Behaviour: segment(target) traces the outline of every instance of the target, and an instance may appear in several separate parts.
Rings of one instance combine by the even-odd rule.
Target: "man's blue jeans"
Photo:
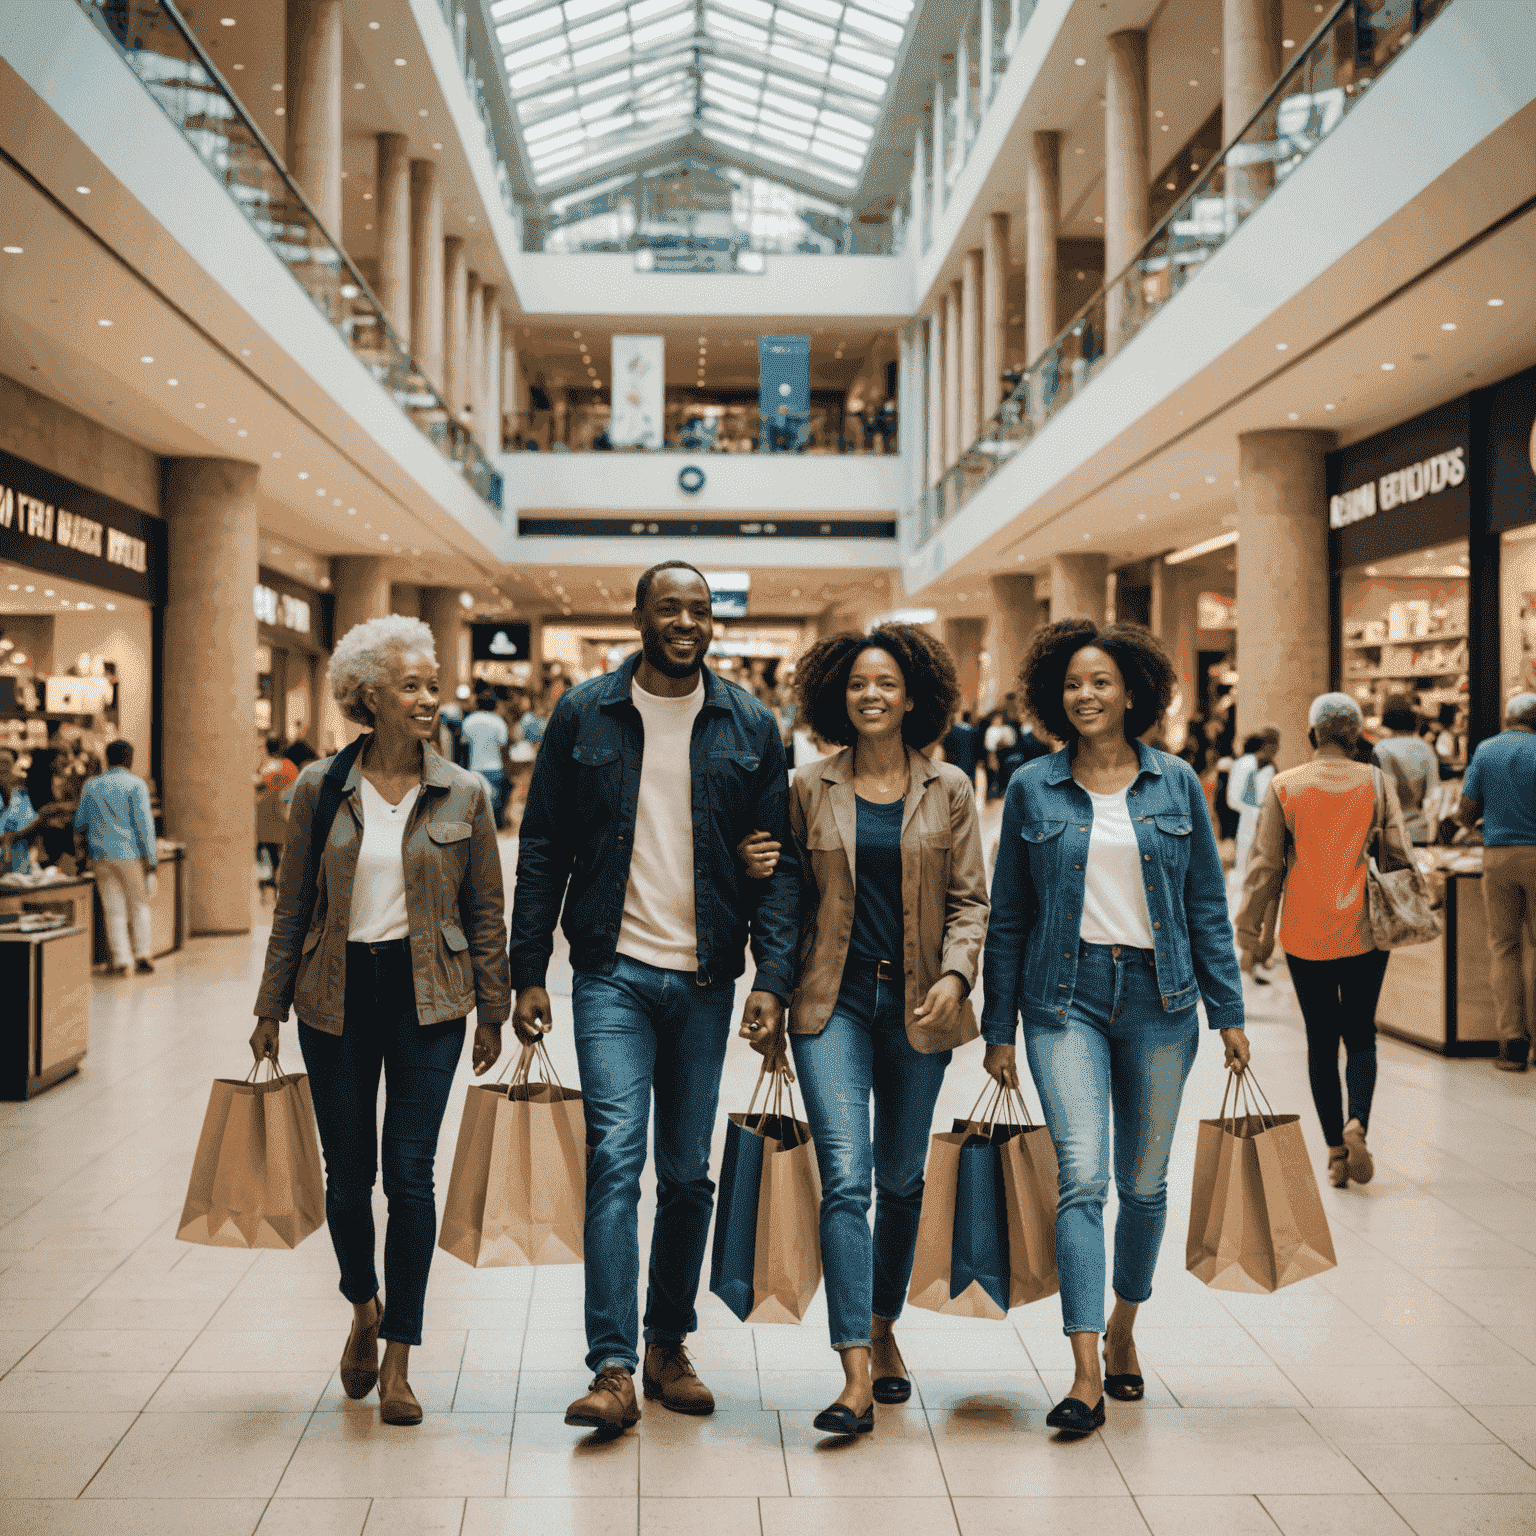
[[[646,1343],[679,1343],[698,1326],[694,1308],[716,1188],[709,1177],[709,1157],[725,1051],[730,1033],[734,983],[698,986],[695,973],[660,969],[620,954],[610,974],[576,973],[573,989],[573,1020],[590,1153],[585,1230],[585,1312],[589,1367],[595,1374],[609,1365],[637,1368],[640,1180],[647,1152],[647,1119],[654,1089],[657,1196],[644,1320]]]
[[[1105,1332],[1105,1258],[1103,1216],[1111,1170],[1111,1122],[1119,1212],[1115,1228],[1114,1291],[1126,1303],[1148,1300],[1166,1219],[1166,1171],[1183,1089],[1198,1047],[1199,1027],[1194,1007],[1173,1015],[1163,1010],[1152,952],[1129,947],[1082,944],[1072,1005],[1063,1026],[1024,1025],[1027,1055],[1060,1166],[1055,1240],[1065,1334]]]
[[[498,830],[502,828],[506,807],[510,797],[510,783],[504,770],[498,768],[491,770],[479,770],[490,786],[492,793],[492,812],[493,820]]]
[[[924,1181],[923,1175],[934,1108],[952,1052],[924,1055],[913,1048],[906,1033],[903,979],[878,980],[874,967],[852,963],[846,968],[835,1010],[820,1035],[791,1035],[793,1055],[816,1150],[822,1185],[820,1236],[833,1350],[870,1346],[871,1317],[894,1321],[900,1314],[911,1275]],[[873,1238],[868,1224],[872,1176],[878,1190]],[[870,1106],[872,1093],[875,1109],[872,1137]]]

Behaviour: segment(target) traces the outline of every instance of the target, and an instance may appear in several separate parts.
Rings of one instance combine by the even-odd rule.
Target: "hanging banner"
[[[808,428],[810,405],[809,359],[810,339],[808,335],[764,335],[759,337],[759,406],[763,449],[770,451],[795,451],[801,447],[802,428]]]
[[[612,403],[609,436],[613,447],[657,449],[663,446],[664,392],[664,339],[659,336],[637,336],[615,335],[611,338]]]

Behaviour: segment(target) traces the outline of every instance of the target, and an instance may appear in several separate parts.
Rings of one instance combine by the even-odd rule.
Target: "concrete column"
[[[1035,132],[1032,136],[1026,166],[1026,355],[1031,366],[1045,351],[1057,333],[1057,247],[1060,219],[1060,135],[1055,132]]]
[[[390,586],[389,609],[391,613],[419,618],[421,614],[421,598],[422,588],[418,585],[407,583],[392,582]]]
[[[1328,523],[1324,457],[1334,444],[1333,433],[1278,429],[1239,435],[1237,610],[1239,736],[1271,721],[1283,731],[1277,768],[1293,767],[1307,759],[1307,713],[1312,699],[1329,687],[1328,639],[1329,579],[1327,552]]]
[[[444,702],[455,700],[457,687],[470,681],[466,644],[461,646],[461,639],[465,634],[463,620],[465,611],[459,601],[460,587],[427,587],[420,589],[420,615],[432,630],[439,667],[440,696]]]
[[[992,91],[994,40],[993,0],[980,0],[979,41],[979,116],[984,114],[990,102]]]
[[[945,464],[945,450],[944,323],[942,313],[937,310],[927,317],[927,484],[936,485],[942,476]]]
[[[1223,144],[1230,143],[1255,113],[1281,73],[1283,29],[1282,0],[1223,0],[1222,29],[1223,92],[1222,103]]]
[[[442,195],[436,162],[415,159],[411,163],[411,234],[410,345],[415,363],[435,389],[443,390],[444,256]]]
[[[250,778],[254,761],[257,627],[252,598],[258,567],[257,466],[211,458],[183,458],[163,462],[162,505],[168,524],[168,567],[162,655],[162,741],[164,810],[168,835],[187,844],[187,887],[191,933],[245,933],[251,926],[254,814]]]
[[[464,243],[459,237],[449,236],[443,241],[444,259],[443,393],[451,417],[458,421],[466,404],[468,321],[468,276]]]
[[[976,709],[979,684],[980,654],[983,647],[987,621],[976,616],[946,619],[944,626],[944,641],[953,656],[959,678],[961,695],[960,710],[974,713]]]
[[[944,461],[947,468],[957,462],[962,451],[970,446],[970,440],[961,440],[962,348],[961,329],[962,285],[959,281],[950,284],[945,301],[944,377]]]
[[[286,0],[285,116],[287,169],[320,219],[329,237],[338,242],[342,235],[342,0]]]
[[[1168,566],[1158,557],[1151,562],[1151,600],[1150,629],[1165,645],[1176,672],[1180,696],[1179,704],[1170,714],[1170,723],[1183,729],[1198,704],[1198,611],[1196,585],[1183,566]],[[1176,740],[1172,743],[1176,747],[1182,743]]]
[[[934,80],[931,118],[932,130],[933,202],[932,215],[935,225],[947,202],[945,178],[946,102],[942,77]]]
[[[354,625],[390,614],[393,594],[390,578],[391,561],[381,557],[333,557],[331,562],[332,588],[334,599],[334,634],[338,642]]]
[[[1015,691],[1018,674],[1031,637],[1046,617],[1036,594],[1036,582],[1034,576],[1005,574],[989,577],[992,606],[987,625],[986,646],[989,656],[992,685],[987,696],[979,700],[979,707],[984,710],[1000,707],[1004,694]]]
[[[483,287],[478,273],[471,271],[466,274],[466,375],[464,404],[468,409],[475,437],[484,442],[485,360],[485,321]]]
[[[411,345],[411,170],[406,136],[393,133],[377,134],[377,161],[376,184],[378,245],[378,296],[388,322],[404,345]]]
[[[926,241],[925,236],[926,208],[925,204],[926,178],[925,164],[927,148],[923,131],[920,126],[915,132],[913,157],[914,163],[911,204],[911,227],[915,243],[913,250],[920,253],[925,247]]]
[[[1009,216],[1005,213],[992,213],[987,220],[983,253],[981,320],[981,416],[983,424],[990,421],[1000,405],[1002,392],[1001,376],[1006,342],[1007,310],[1007,286],[1009,270]],[[983,0],[983,16],[989,15],[990,0]]]
[[[1102,625],[1105,621],[1105,606],[1108,565],[1108,555],[1092,553],[1052,555],[1049,564],[1051,622],[1071,618],[1086,618]]]
[[[1107,292],[1105,350],[1108,355],[1118,350],[1128,317],[1124,290],[1114,281],[1136,255],[1149,233],[1149,184],[1147,35],[1144,31],[1130,30],[1113,33],[1108,39],[1105,99],[1105,249]]]
[[[980,363],[980,318],[983,254],[979,249],[967,252],[963,262],[960,289],[960,404],[959,445],[961,452],[969,450],[979,435]]]
[[[956,91],[955,95],[956,137],[960,161],[964,161],[969,149],[971,128],[969,108],[970,104],[970,67],[969,42],[966,29],[962,28],[956,47]]]
[[[900,334],[900,361],[898,395],[899,440],[904,472],[903,506],[912,509],[920,496],[925,474],[925,412],[923,408],[924,358],[923,353],[924,327],[920,320],[903,328]]]
[[[503,363],[502,344],[502,317],[499,305],[499,290],[493,286],[486,286],[482,291],[485,314],[485,360],[482,372],[484,383],[484,415],[480,427],[483,448],[494,455],[502,450],[501,376]]]

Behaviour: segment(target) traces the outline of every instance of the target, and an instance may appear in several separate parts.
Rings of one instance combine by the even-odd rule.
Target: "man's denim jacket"
[[[1018,769],[1008,787],[991,893],[991,915],[984,956],[983,1038],[990,1044],[1012,1043],[1020,1013],[1028,1026],[1059,1027],[1069,1016],[1076,981],[1086,866],[1093,821],[1091,798],[1072,777],[1069,748]],[[1158,984],[1165,1012],[1177,1014],[1203,998],[1210,1028],[1244,1027],[1244,1009],[1223,873],[1201,782],[1184,761],[1137,742],[1140,770],[1129,788],[1127,803],[1142,860]]]

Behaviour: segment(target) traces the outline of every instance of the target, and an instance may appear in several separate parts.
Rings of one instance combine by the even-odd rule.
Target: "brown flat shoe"
[[[1346,1188],[1349,1181],[1349,1153],[1345,1146],[1329,1148],[1328,1171],[1329,1184],[1337,1188]]]
[[[407,1382],[401,1382],[386,1395],[381,1394],[381,1419],[384,1424],[402,1426],[414,1426],[422,1423],[423,1413],[421,1405]]]
[[[359,1400],[367,1396],[374,1388],[378,1379],[378,1339],[382,1316],[382,1306],[377,1296],[373,1299],[374,1321],[370,1327],[359,1330],[355,1322],[341,1358],[339,1373],[343,1388],[349,1398]]]
[[[636,1399],[632,1373],[622,1367],[610,1366],[597,1375],[588,1394],[572,1403],[567,1410],[564,1421],[567,1425],[615,1433],[628,1429],[639,1422],[642,1415]]]
[[[703,1417],[712,1414],[715,1407],[713,1395],[697,1376],[684,1346],[679,1343],[647,1346],[643,1375],[644,1396],[648,1399],[659,1398],[670,1411]]]
[[[1366,1142],[1366,1132],[1358,1119],[1351,1119],[1344,1128],[1344,1143],[1347,1155],[1347,1169],[1349,1178],[1357,1183],[1364,1184],[1370,1182],[1374,1174],[1374,1162]]]

